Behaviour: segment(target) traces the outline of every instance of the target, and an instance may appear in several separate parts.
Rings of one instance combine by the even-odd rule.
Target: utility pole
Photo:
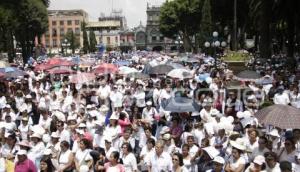
[[[234,23],[233,30],[234,34],[233,39],[234,43],[233,48],[235,52],[237,49],[237,0],[234,0]]]

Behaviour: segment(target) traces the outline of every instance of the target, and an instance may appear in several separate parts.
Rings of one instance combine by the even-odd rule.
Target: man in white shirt
[[[157,142],[155,146],[155,152],[150,155],[149,154],[149,159],[147,159],[147,163],[146,161],[148,167],[148,171],[155,172],[168,171],[172,171],[172,167],[173,167],[171,156],[166,152],[162,151],[164,150],[164,142],[161,140],[157,141]]]
[[[278,93],[276,93],[273,100],[275,105],[276,104],[288,105],[290,102],[289,96],[285,93],[283,93],[283,89],[281,87],[278,91]]]

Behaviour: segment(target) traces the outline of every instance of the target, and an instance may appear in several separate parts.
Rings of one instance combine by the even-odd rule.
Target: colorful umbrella
[[[300,110],[291,106],[285,105],[274,105],[267,107],[260,110],[255,113],[255,116],[261,124],[270,125],[278,127],[282,129],[299,129],[300,127]]]
[[[95,68],[94,73],[97,74],[102,74],[117,73],[118,71],[118,70],[117,66],[113,65],[115,64],[104,63],[96,67]]]
[[[47,71],[49,72],[47,73],[52,74],[72,74],[76,72],[70,69],[51,69]]]
[[[70,80],[71,83],[81,84],[86,83],[93,81],[96,77],[94,73],[78,73],[74,75],[71,75]]]

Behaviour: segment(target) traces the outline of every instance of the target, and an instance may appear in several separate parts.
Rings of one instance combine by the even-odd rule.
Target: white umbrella
[[[191,72],[189,70],[185,69],[174,69],[172,70],[166,75],[172,78],[185,79],[189,78],[193,78],[193,76]]]
[[[134,68],[132,68],[125,66],[123,66],[119,68],[119,74],[121,74],[126,75],[131,73],[138,72],[138,70]]]

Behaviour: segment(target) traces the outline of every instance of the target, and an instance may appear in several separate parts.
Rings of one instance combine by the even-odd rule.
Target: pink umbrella
[[[70,69],[51,69],[47,71],[49,72],[47,73],[52,74],[72,74],[76,72]]]
[[[93,73],[78,73],[74,75],[71,75],[71,77],[70,82],[73,83],[80,84],[87,83],[94,80],[96,77],[97,76]]]
[[[95,68],[94,73],[97,74],[102,74],[117,73],[118,71],[118,69],[116,65],[107,63],[104,63],[100,65]]]

